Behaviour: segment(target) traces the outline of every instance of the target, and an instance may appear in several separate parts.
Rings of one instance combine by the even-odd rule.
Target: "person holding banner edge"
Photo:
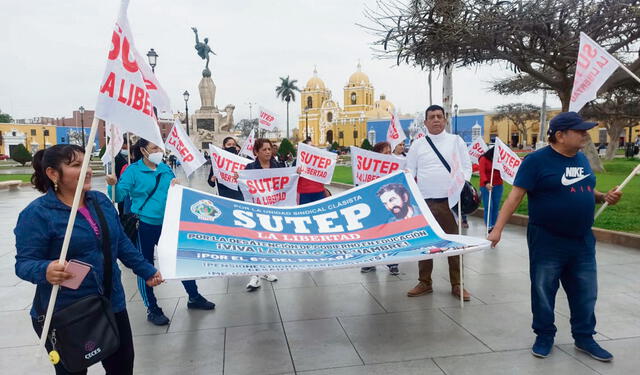
[[[493,160],[495,147],[492,147],[481,156],[479,160],[480,187],[484,209],[484,220],[487,227],[487,231],[491,232],[495,224],[497,219],[503,192],[503,181],[499,170],[493,169]]]
[[[446,234],[458,234],[458,225],[448,202],[448,188],[451,176],[428,142],[426,137],[429,137],[442,155],[451,164],[452,154],[457,149],[466,150],[466,144],[459,136],[447,133],[445,129],[447,121],[443,107],[437,105],[431,105],[426,109],[424,123],[427,129],[428,134],[424,137],[415,140],[408,153],[406,168],[415,176],[417,184],[429,208]],[[410,297],[419,296],[433,292],[431,275],[433,268],[433,259],[419,261],[419,283],[406,294]],[[470,300],[470,294],[461,287],[461,256],[448,257],[450,281],[453,295],[461,297],[466,301]],[[462,166],[466,181],[470,179],[471,173],[471,163],[467,151],[459,156]]]
[[[571,317],[570,321],[572,334],[576,348],[601,361],[612,361],[613,355],[601,347],[593,338],[596,323],[595,306],[597,295],[597,270],[595,252],[595,239],[591,229],[594,219],[595,203],[617,204],[623,194],[615,187],[606,193],[595,190],[596,178],[585,155],[580,151],[588,141],[588,130],[598,124],[585,121],[575,112],[564,112],[551,119],[548,134],[549,146],[530,154],[525,158],[516,175],[513,188],[503,206],[493,230],[487,237],[495,247],[507,222],[526,194],[528,198],[529,221],[527,231],[530,264],[532,325],[536,338],[531,350],[534,356],[544,358],[549,355],[553,347],[556,328],[554,321],[555,298],[560,282],[567,295]]]
[[[175,183],[175,175],[169,166],[162,162],[163,153],[160,147],[142,138],[132,147],[133,155],[138,161],[130,165],[124,172],[119,180],[115,176],[107,175],[106,179],[110,189],[115,186],[116,192],[116,201],[121,201],[128,195],[132,202],[131,211],[139,215],[138,240],[138,246],[144,257],[150,264],[154,264],[154,251],[160,237],[167,195],[170,184]],[[167,325],[170,321],[159,306],[152,289],[144,285],[139,279],[138,288],[147,309],[147,320],[155,325]],[[205,299],[198,291],[195,280],[183,280],[183,285],[189,296],[187,307],[191,309],[211,310],[215,308],[215,304]]]
[[[45,194],[32,202],[20,213],[15,230],[17,251],[15,270],[18,277],[37,285],[30,314],[35,332],[40,336],[43,328],[43,314],[48,302],[52,287],[74,278],[73,274],[65,271],[67,263],[59,264],[58,259],[85,151],[80,146],[60,144],[34,154],[32,182],[37,190]],[[130,268],[151,287],[159,285],[163,281],[161,273],[146,262],[124,233],[119,223],[118,215],[109,199],[102,193],[90,190],[92,173],[89,168],[81,197],[79,211],[84,219],[76,220],[67,258],[89,264],[92,268],[77,289],[61,287],[55,306],[54,312],[68,306],[91,294],[101,294],[102,279],[104,271],[103,252],[100,239],[103,230],[97,222],[97,206],[102,211],[108,224],[111,241],[112,263],[111,304],[120,336],[120,348],[101,362],[107,373],[133,374],[134,354],[133,341],[117,259]],[[59,362],[53,366],[57,374],[70,374]],[[54,349],[48,340],[46,346],[48,351]]]

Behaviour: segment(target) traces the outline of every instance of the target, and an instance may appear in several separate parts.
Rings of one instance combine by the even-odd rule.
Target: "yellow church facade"
[[[367,120],[390,118],[390,112],[394,111],[394,106],[382,95],[379,100],[374,101],[374,88],[369,79],[358,64],[357,71],[352,73],[343,89],[342,105],[332,98],[332,92],[325,85],[318,75],[317,69],[314,69],[313,75],[307,82],[301,93],[301,113],[298,120],[298,129],[302,138],[310,137],[312,144],[319,146],[326,146],[336,142],[341,146],[360,145],[367,136]]]

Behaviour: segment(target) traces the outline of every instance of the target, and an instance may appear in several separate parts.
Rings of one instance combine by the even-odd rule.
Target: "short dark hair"
[[[555,132],[551,132],[551,130],[549,130],[548,133],[548,142],[554,144],[558,141],[556,136],[556,132],[559,132],[566,133],[567,130],[558,130]]]
[[[31,182],[37,190],[43,193],[46,193],[50,187],[54,185],[47,175],[46,172],[47,168],[54,168],[62,178],[62,164],[69,164],[77,159],[77,153],[84,155],[85,151],[81,146],[70,144],[58,144],[42,150],[38,151],[34,156],[32,164],[34,171],[31,178]]]
[[[383,150],[388,147],[390,150],[391,148],[391,146],[389,142],[385,141],[381,141],[381,142],[376,143],[373,147],[372,151],[378,153],[382,153]]]
[[[392,191],[399,195],[402,199],[404,194],[407,196],[407,200],[409,200],[409,193],[407,189],[406,189],[404,185],[397,183],[391,183],[383,186],[378,190],[376,194],[379,198],[385,193],[391,191]]]
[[[305,144],[309,144],[311,141],[311,137],[307,137],[303,142]]]
[[[431,105],[426,109],[425,114],[425,120],[428,116],[428,112],[437,111],[439,111],[438,110],[442,112],[443,116],[447,116],[445,115],[445,111],[443,107],[438,105]]]
[[[257,153],[263,145],[268,143],[272,148],[273,149],[274,148],[273,144],[269,139],[265,138],[257,138],[254,144],[253,152],[256,156],[257,154]]]
[[[230,140],[233,140],[237,145],[237,142],[234,137],[229,137],[231,136],[224,138],[222,144],[223,148],[225,144]]]

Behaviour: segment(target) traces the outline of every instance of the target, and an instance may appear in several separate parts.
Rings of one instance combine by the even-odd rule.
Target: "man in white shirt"
[[[466,144],[459,136],[447,133],[445,129],[447,121],[442,106],[433,105],[427,108],[424,122],[429,133],[413,143],[407,155],[407,168],[415,177],[420,190],[432,214],[446,233],[453,234],[458,234],[458,227],[453,213],[449,207],[447,195],[451,175],[437,155],[426,138],[429,137],[440,153],[451,167],[454,153],[458,150],[466,150]],[[433,259],[419,261],[419,283],[406,294],[410,297],[414,297],[433,292],[432,281]],[[448,257],[450,279],[452,288],[452,294],[459,298],[462,291],[464,301],[470,301],[470,294],[465,290],[461,291],[460,256]],[[467,152],[462,153],[458,152],[465,180],[470,180],[472,171],[471,161]]]

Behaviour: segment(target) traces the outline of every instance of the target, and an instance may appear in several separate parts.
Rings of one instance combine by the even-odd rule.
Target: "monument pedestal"
[[[233,132],[234,125],[233,112],[236,106],[228,104],[221,113],[215,103],[216,86],[210,76],[203,76],[198,86],[201,100],[201,107],[190,117],[190,127],[191,137],[195,144],[204,151],[208,149],[210,143],[220,147],[223,139],[230,136],[235,137],[238,135]]]

